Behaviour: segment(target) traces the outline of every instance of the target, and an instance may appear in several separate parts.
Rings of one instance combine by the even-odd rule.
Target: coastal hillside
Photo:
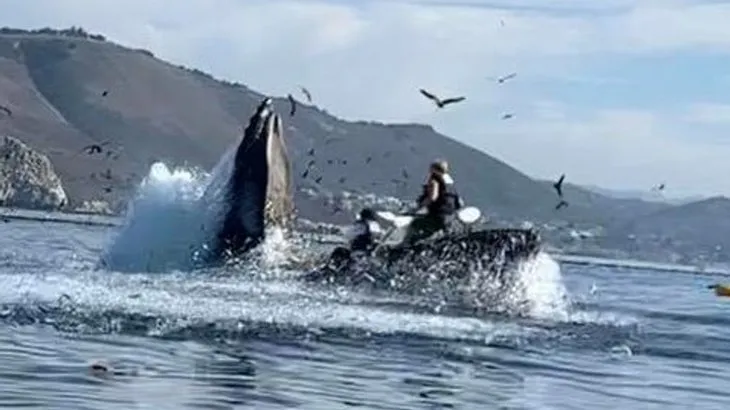
[[[730,198],[718,196],[665,209],[615,225],[604,241],[605,246],[617,248],[622,247],[627,249],[640,248],[645,252],[665,257],[668,251],[682,256],[682,260],[690,258],[730,262],[730,235]]]
[[[91,200],[107,200],[120,210],[153,161],[163,160],[170,164],[192,165],[210,169],[224,152],[239,139],[241,128],[263,95],[240,84],[216,80],[210,75],[157,59],[151,51],[126,48],[79,29],[56,31],[48,29],[31,32],[7,28],[0,30],[0,104],[11,109],[12,115],[0,114],[0,134],[15,136],[50,158],[62,180],[72,206]],[[496,158],[440,134],[428,125],[342,121],[316,106],[316,94],[313,105],[301,101],[295,116],[289,117],[289,103],[284,97],[276,99],[276,105],[284,118],[289,149],[294,165],[296,186],[322,192],[350,191],[411,198],[418,194],[428,163],[436,157],[448,159],[466,202],[479,206],[488,214],[502,219],[565,220],[577,223],[607,223],[656,210],[657,205],[642,201],[614,199],[573,186],[566,194],[571,206],[555,211],[557,198],[550,184],[532,179]],[[333,213],[318,208],[309,197],[304,217],[323,220]],[[93,155],[81,151],[84,145],[109,142],[104,148],[112,151]],[[302,175],[308,162],[313,159],[316,163],[306,177]]]

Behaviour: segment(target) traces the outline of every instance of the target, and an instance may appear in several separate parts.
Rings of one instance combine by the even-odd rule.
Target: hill
[[[616,248],[641,248],[643,252],[666,256],[670,253],[678,253],[685,259],[709,259],[719,261],[730,262],[730,235],[730,199],[720,196],[673,207],[662,210],[618,224],[612,228],[609,235],[604,238],[604,246]]]
[[[689,196],[687,197],[672,195],[670,193],[653,190],[625,190],[609,189],[591,185],[583,185],[582,188],[592,191],[601,195],[616,199],[637,199],[648,202],[660,202],[675,205],[679,205],[702,200],[707,198],[704,196]]]
[[[263,95],[240,84],[220,81],[202,72],[171,64],[156,58],[151,51],[130,49],[108,42],[103,36],[87,34],[82,29],[25,31],[7,28],[0,30],[0,104],[10,108],[14,115],[0,119],[0,134],[13,135],[49,156],[63,181],[72,206],[91,200],[104,199],[121,207],[154,160],[211,168],[227,148],[237,141],[242,126]],[[314,188],[321,192],[347,190],[410,198],[417,196],[428,162],[437,157],[449,159],[465,200],[503,219],[568,220],[577,223],[605,223],[626,218],[626,213],[652,212],[657,205],[634,200],[616,200],[574,186],[566,193],[572,206],[555,212],[556,196],[549,184],[534,180],[496,158],[444,136],[427,125],[341,121],[314,105],[300,104],[296,116],[289,117],[287,100],[279,97],[275,102],[284,116],[289,149],[296,173],[295,186]],[[334,217],[313,199],[298,195],[305,216],[319,220],[350,219],[350,215]],[[83,145],[108,141],[115,154],[91,156],[81,152]],[[301,175],[310,159],[307,152],[314,148],[316,165],[307,178]]]

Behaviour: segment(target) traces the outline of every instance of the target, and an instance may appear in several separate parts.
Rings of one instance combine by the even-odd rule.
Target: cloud
[[[695,101],[699,83],[717,93],[726,78],[693,78],[694,70],[713,68],[720,74],[730,61],[730,5],[710,2],[671,0],[544,1],[540,0],[300,1],[258,0],[115,1],[109,0],[0,0],[0,5],[14,13],[5,16],[4,24],[26,27],[79,25],[126,45],[148,48],[162,58],[206,70],[220,77],[241,82],[263,92],[284,96],[301,84],[312,90],[316,103],[334,114],[350,119],[429,122],[448,135],[494,154],[533,176],[550,177],[566,170],[576,182],[603,184],[609,187],[642,188],[664,179],[682,193],[730,193],[730,188],[716,182],[709,169],[730,171],[725,164],[730,147],[719,140],[717,127],[691,128],[698,122],[718,124],[728,118],[728,108]],[[441,95],[467,95],[466,103],[438,112],[416,92],[421,86]],[[518,77],[500,86],[488,78],[518,71]],[[515,112],[517,117],[506,122],[499,119],[503,112]],[[665,63],[680,58],[695,66]],[[677,170],[680,165],[687,169],[679,176]]]

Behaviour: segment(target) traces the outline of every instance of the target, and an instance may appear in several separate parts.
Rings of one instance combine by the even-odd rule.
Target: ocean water
[[[720,299],[705,287],[724,278],[665,272],[560,265],[546,253],[520,269],[525,291],[514,297],[529,307],[526,315],[476,313],[456,303],[445,307],[412,295],[366,292],[340,288],[311,288],[296,280],[297,273],[282,262],[293,255],[303,258],[306,243],[293,243],[273,234],[254,263],[239,268],[188,271],[189,244],[202,238],[191,229],[209,218],[191,205],[200,194],[201,180],[188,173],[157,168],[152,170],[123,228],[14,220],[0,225],[0,408],[63,409],[444,409],[730,409],[727,386],[730,379],[730,299]],[[103,363],[108,372],[92,371],[93,363]],[[108,267],[98,265],[103,257]]]

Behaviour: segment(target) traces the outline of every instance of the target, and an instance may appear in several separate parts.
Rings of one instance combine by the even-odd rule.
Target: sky
[[[310,89],[316,105],[343,119],[427,123],[446,135],[490,154],[533,177],[553,179],[565,172],[567,181],[610,188],[650,191],[653,186],[666,182],[666,196],[730,195],[730,52],[730,3],[695,0],[333,0],[1,0],[0,26],[27,28],[81,26],[123,45],[149,49],[162,59],[200,69],[222,79],[241,82],[262,93],[281,96],[298,92],[300,84]],[[421,87],[443,97],[466,95],[466,101],[439,110],[418,93]],[[500,85],[494,78],[515,72],[516,77]],[[514,113],[514,118],[502,120],[504,113]]]

